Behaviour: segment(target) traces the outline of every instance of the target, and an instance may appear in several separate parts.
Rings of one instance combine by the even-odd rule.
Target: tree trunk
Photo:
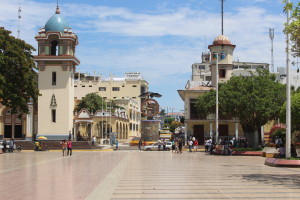
[[[247,127],[243,126],[243,129],[246,140],[247,138],[248,143],[248,147],[250,147],[255,148],[253,147],[258,147],[259,143],[259,137],[258,130],[256,130],[250,127]]]

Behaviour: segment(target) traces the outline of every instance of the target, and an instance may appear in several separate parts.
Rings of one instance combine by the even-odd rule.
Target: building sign
[[[129,73],[125,73],[125,79],[135,80],[139,80],[143,78],[142,77],[140,73],[141,72],[131,72]]]

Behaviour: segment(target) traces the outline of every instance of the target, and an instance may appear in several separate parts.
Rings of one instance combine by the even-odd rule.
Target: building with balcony
[[[218,79],[219,83],[228,81],[232,76],[249,75],[252,73],[256,73],[256,69],[259,68],[269,69],[269,64],[265,63],[243,62],[237,62],[233,61],[233,54],[235,47],[227,37],[223,35],[220,35],[215,38],[212,45],[208,46],[210,52],[202,53],[202,62],[193,64],[192,67],[192,73],[191,80],[188,80],[183,90],[177,90],[184,103],[185,117],[185,131],[186,137],[191,136],[198,138],[200,144],[203,144],[205,138],[209,137],[213,138],[216,134],[216,116],[212,115],[206,116],[196,109],[195,105],[198,97],[215,88],[216,82],[216,58],[212,57],[214,54],[218,54],[218,69],[219,75]],[[243,131],[238,119],[235,119],[220,115],[218,120],[219,124],[218,128],[219,138],[223,138],[234,137],[238,138],[244,136]]]

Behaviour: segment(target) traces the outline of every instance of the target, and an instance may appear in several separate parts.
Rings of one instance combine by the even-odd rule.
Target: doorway
[[[12,114],[12,113],[11,109],[9,109],[5,112],[4,119],[4,138],[8,138],[21,139],[23,134],[22,133],[22,118],[23,117],[19,118],[19,114],[22,114],[18,111],[16,114]]]
[[[194,125],[193,131],[194,129],[193,135],[198,141],[199,145],[203,145],[204,143],[204,125]]]

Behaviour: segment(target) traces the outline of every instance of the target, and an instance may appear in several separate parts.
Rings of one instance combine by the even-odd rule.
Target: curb
[[[300,166],[300,160],[289,160],[274,158],[267,158],[265,161],[265,165],[271,166],[274,167],[288,167],[299,168]]]

